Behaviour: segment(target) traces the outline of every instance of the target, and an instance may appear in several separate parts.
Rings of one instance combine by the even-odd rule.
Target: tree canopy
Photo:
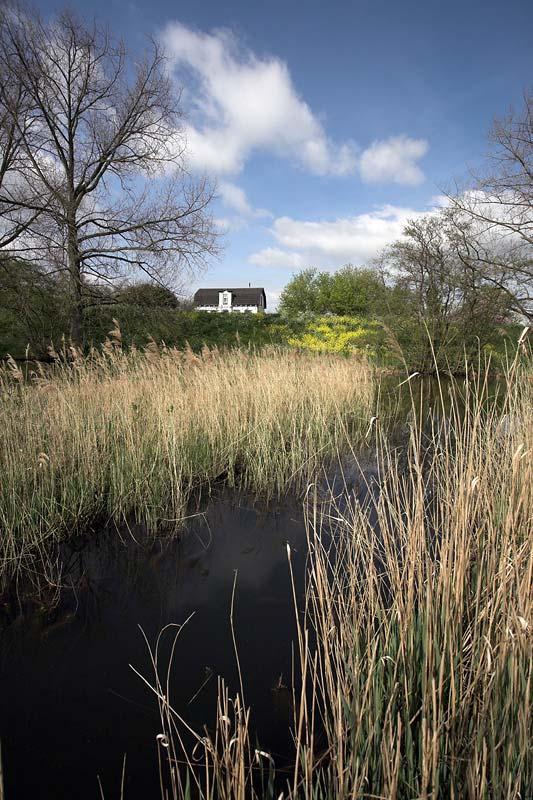
[[[311,268],[301,271],[291,279],[281,294],[279,310],[283,315],[310,314],[333,314],[341,316],[374,316],[383,302],[386,292],[386,288],[380,276],[375,270],[368,268],[356,268],[350,264],[333,273],[327,272]]]

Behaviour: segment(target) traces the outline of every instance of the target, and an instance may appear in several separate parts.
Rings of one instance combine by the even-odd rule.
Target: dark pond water
[[[70,556],[70,569],[63,579],[76,589],[65,589],[57,609],[26,611],[3,626],[0,651],[0,723],[6,800],[101,797],[96,776],[100,776],[106,799],[119,797],[123,757],[126,752],[125,798],[159,797],[155,735],[160,731],[155,697],[127,665],[132,664],[151,680],[153,674],[140,625],[151,643],[166,623],[182,623],[194,613],[180,635],[170,681],[173,706],[199,731],[214,718],[218,674],[225,678],[233,692],[239,688],[229,618],[235,569],[237,573],[234,617],[247,703],[252,706],[262,746],[282,760],[290,755],[289,725],[292,715],[287,693],[275,691],[280,679],[289,685],[291,676],[291,645],[296,633],[286,547],[290,543],[298,588],[302,590],[305,570],[306,540],[301,501],[287,501],[272,510],[253,502],[224,495],[210,500],[204,513],[190,521],[180,538],[168,544],[143,542],[143,532],[138,527],[131,530],[138,544],[128,535],[107,534]],[[166,666],[169,651],[163,647],[162,664]]]

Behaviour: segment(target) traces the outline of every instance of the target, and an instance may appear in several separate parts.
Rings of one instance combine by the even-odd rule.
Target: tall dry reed
[[[500,400],[485,381],[475,379],[439,387],[440,399],[431,413],[413,392],[406,447],[399,449],[374,426],[376,471],[371,480],[362,466],[358,478],[367,491],[354,490],[354,465],[344,476],[341,489],[310,486],[307,519],[309,546],[308,584],[303,608],[293,583],[298,633],[294,699],[294,767],[276,776],[275,762],[250,740],[250,710],[243,704],[242,691],[233,702],[221,684],[215,735],[197,735],[194,752],[179,744],[185,722],[172,707],[167,688],[156,682],[164,730],[168,796],[235,799],[256,798],[380,798],[384,800],[503,800],[533,798],[532,726],[533,632],[533,411],[531,374],[512,367]]]
[[[313,687],[314,706],[302,703],[303,725],[299,746],[302,766],[293,784],[303,783],[307,797],[316,783],[326,786],[328,797],[445,798],[524,798],[533,795],[532,731],[533,537],[533,395],[528,375],[511,375],[504,404],[490,398],[489,384],[478,381],[443,387],[439,408],[424,419],[415,402],[406,453],[402,457],[377,433],[378,485],[369,486],[366,504],[350,496],[344,504],[331,496],[328,511],[315,504],[309,522],[311,557],[307,615],[319,642],[315,655],[302,651],[306,684]],[[326,766],[315,768],[312,714],[323,722],[326,741]]]
[[[191,487],[220,477],[270,495],[291,486],[304,483],[322,461],[336,451],[346,426],[364,432],[372,397],[372,373],[363,361],[338,357],[310,356],[274,350],[257,353],[242,351],[223,352],[205,349],[201,354],[153,347],[143,352],[122,352],[118,330],[102,351],[84,359],[72,350],[69,361],[59,359],[55,367],[24,375],[13,361],[0,374],[0,573],[7,575],[22,564],[30,564],[37,550],[51,540],[83,528],[96,518],[119,520],[131,514],[155,528],[179,522]]]

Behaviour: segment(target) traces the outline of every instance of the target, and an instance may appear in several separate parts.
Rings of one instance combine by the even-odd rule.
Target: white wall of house
[[[199,311],[216,312],[222,312],[226,311],[230,313],[242,312],[243,313],[245,312],[258,313],[259,310],[257,306],[230,306],[229,308],[225,308],[220,306],[211,305],[209,306],[197,306],[195,310]]]

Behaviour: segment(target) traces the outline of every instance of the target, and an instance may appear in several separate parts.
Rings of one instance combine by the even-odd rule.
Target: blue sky
[[[308,265],[334,270],[345,263],[363,264],[388,242],[398,236],[406,219],[433,207],[439,195],[483,161],[491,119],[520,104],[523,91],[533,80],[533,6],[529,0],[424,2],[381,0],[349,2],[217,0],[181,4],[160,0],[140,4],[123,0],[73,0],[70,5],[84,15],[107,21],[114,32],[123,36],[132,52],[143,50],[146,34],[160,37],[169,51],[177,84],[182,85],[191,168],[217,179],[219,198],[212,208],[223,235],[224,252],[191,286],[265,285],[271,306],[294,271]],[[62,5],[43,0],[37,5],[46,15]]]

